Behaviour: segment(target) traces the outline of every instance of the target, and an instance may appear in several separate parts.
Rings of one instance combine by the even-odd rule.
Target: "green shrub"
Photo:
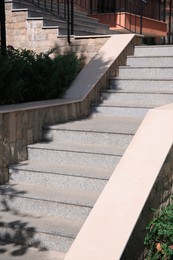
[[[148,248],[147,259],[150,260],[156,260],[161,259],[165,260],[169,259],[173,259],[173,203],[170,204],[170,205],[164,208],[160,211],[159,210],[158,216],[153,219],[149,224],[147,227],[147,234],[145,238],[144,245],[145,243],[147,250]]]
[[[63,55],[59,55],[53,59],[49,58],[49,54],[36,54],[35,52],[27,50],[8,50],[6,56],[0,55],[0,104],[18,103],[59,98],[64,94],[65,90],[69,87],[71,83],[82,68],[82,60],[77,58],[75,54],[71,52]]]

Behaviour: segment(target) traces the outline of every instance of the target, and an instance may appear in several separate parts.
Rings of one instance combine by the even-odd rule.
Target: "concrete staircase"
[[[57,28],[58,30],[58,36],[66,36],[67,34],[67,24],[62,17],[64,16],[64,9],[63,4],[60,4],[59,9],[59,16],[57,16],[57,8],[53,2],[52,7],[49,1],[48,0],[46,6],[47,10],[51,10],[52,8],[52,14],[48,11],[44,10],[44,1],[40,1],[40,8],[32,4],[32,1],[18,0],[13,0],[13,12],[17,12],[22,11],[24,10],[28,12],[28,16],[27,18],[28,22],[30,20],[34,21],[42,20],[44,31],[47,27],[47,29],[53,28],[51,29]],[[100,35],[111,34],[111,30],[110,32],[108,25],[100,24],[96,18],[89,17],[88,18],[87,13],[80,11],[79,10],[75,8],[74,13],[74,35],[80,36],[79,35],[85,36],[83,35]]]
[[[43,127],[43,141],[39,143],[28,146],[28,160],[17,165],[11,166],[10,171],[11,175],[9,183],[0,187],[1,194],[0,217],[0,236],[2,252],[0,259],[12,259],[17,252],[21,259],[35,259],[64,259],[65,255],[75,238],[120,159],[144,117],[148,109],[173,102],[173,67],[171,67],[173,52],[173,46],[154,46],[148,47],[136,47],[134,57],[128,57],[126,66],[119,68],[119,76],[110,80],[110,89],[102,92],[100,104],[92,104],[90,117],[67,123]],[[20,246],[19,250],[15,249]]]

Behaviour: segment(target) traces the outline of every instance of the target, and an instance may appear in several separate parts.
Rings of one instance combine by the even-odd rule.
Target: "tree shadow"
[[[30,225],[29,221],[27,221],[27,215],[21,214],[18,210],[14,210],[11,206],[9,202],[14,200],[16,196],[25,195],[27,192],[23,190],[19,191],[15,189],[15,184],[9,185],[8,184],[0,186],[1,205],[0,206],[1,210],[0,211],[0,260],[2,255],[7,253],[14,257],[19,256],[25,255],[30,247],[38,248],[38,251],[47,251],[48,249],[42,245],[40,240],[35,237],[36,232],[36,227]],[[31,217],[34,219],[38,219],[39,217]],[[24,220],[26,216],[26,221]]]

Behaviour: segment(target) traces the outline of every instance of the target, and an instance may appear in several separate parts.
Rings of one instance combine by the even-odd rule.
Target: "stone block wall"
[[[12,8],[12,2],[8,2],[5,4],[6,16],[6,32],[7,46],[11,45],[15,48],[20,48],[33,50],[39,53],[42,52],[46,52],[54,47],[56,40],[57,42],[58,28],[45,29],[44,31],[43,26],[43,21],[40,17],[40,19],[26,19],[28,18],[28,14],[27,10],[22,10],[14,11]]]
[[[137,223],[129,240],[127,244],[124,252],[121,258],[122,260],[126,260],[132,259],[137,260],[141,260],[145,259],[146,251],[144,244],[144,239],[146,235],[146,227],[148,224],[153,218],[156,213],[151,209],[158,209],[156,210],[162,209],[162,208],[170,203],[170,197],[173,193],[173,146],[172,146],[159,173],[155,183],[149,196],[141,213]],[[138,194],[135,195],[138,196]]]

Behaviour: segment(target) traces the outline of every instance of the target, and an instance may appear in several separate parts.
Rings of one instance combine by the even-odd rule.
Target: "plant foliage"
[[[38,54],[32,51],[24,49],[25,50],[14,49],[8,50],[6,55],[0,55],[0,105],[5,104],[26,102],[59,98],[64,94],[65,90],[69,87],[71,83],[82,68],[82,60],[78,58],[74,53],[70,52],[63,55],[57,55],[54,59],[50,58],[49,53],[45,54],[44,53]]]
[[[160,211],[159,210],[158,216],[153,219],[149,224],[147,227],[147,234],[145,238],[144,244],[145,244],[148,250],[147,257],[148,260],[156,260],[160,259],[164,260],[173,259],[173,203],[170,204],[170,205],[164,208]]]

